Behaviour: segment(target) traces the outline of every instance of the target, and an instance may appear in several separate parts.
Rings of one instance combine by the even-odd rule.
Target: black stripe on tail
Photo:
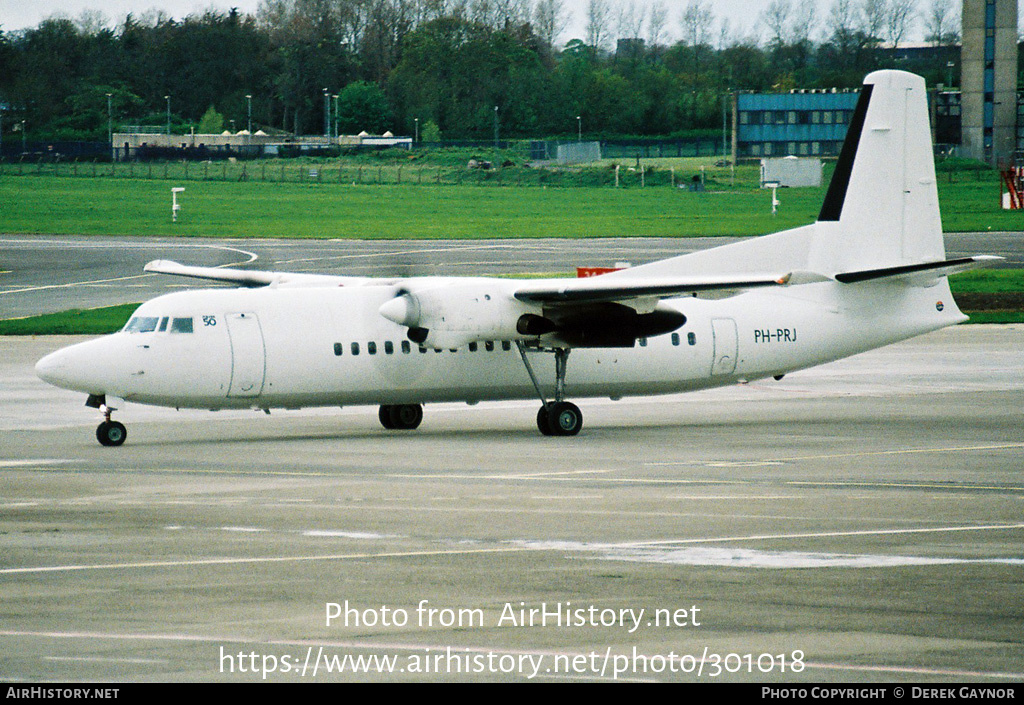
[[[850,123],[837,164],[828,188],[818,219],[820,221],[838,221],[841,215],[859,143],[864,125],[873,85],[868,84],[863,86]]]

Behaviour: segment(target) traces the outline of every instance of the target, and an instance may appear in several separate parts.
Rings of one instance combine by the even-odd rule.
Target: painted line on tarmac
[[[805,662],[805,667],[826,670],[855,671],[871,673],[891,673],[954,677],[961,678],[986,678],[1019,680],[1024,678],[1024,673],[992,672],[952,669],[943,669],[924,667],[876,665],[853,665],[830,663]],[[827,690],[824,686],[820,690]]]
[[[893,455],[966,452],[993,450],[1007,450],[1024,448],[1024,443],[1011,443],[1007,444],[943,447],[939,448],[902,449],[883,451],[868,451],[864,452],[802,456],[775,459],[767,462],[792,462],[808,460],[814,460],[869,457]]]
[[[1015,450],[1024,448],[1024,443],[1008,443],[1002,444],[929,448],[918,448],[831,454],[799,456],[758,460],[735,461],[719,460],[697,461],[699,460],[645,462],[644,467],[699,466],[724,467],[749,467],[780,465],[786,463],[815,460],[825,460],[918,454],[960,453],[982,451]]]
[[[152,561],[82,565],[48,566],[0,569],[0,575],[30,574],[98,570],[118,570],[138,568],[165,568],[279,563],[354,560],[361,560],[379,558],[394,558],[467,555],[497,553],[526,552],[534,550],[524,546],[513,547],[419,551],[406,551],[375,553],[356,553],[301,556],[201,559],[173,561]]]
[[[0,295],[14,294],[83,286],[93,286],[115,282],[123,282],[138,279],[160,276],[158,273],[145,273],[129,276],[46,285],[13,289],[0,290]],[[206,248],[234,252],[245,255],[248,260],[212,266],[212,268],[224,268],[253,263],[260,258],[257,254],[237,248],[213,245],[190,245],[181,247]],[[167,244],[151,245],[128,244],[123,247],[128,248],[136,248],[151,249],[158,246],[164,249],[168,248]],[[91,247],[110,247],[101,244],[91,245]],[[62,243],[64,247],[68,243]]]
[[[938,533],[981,531],[1000,531],[1024,529],[1024,523],[1009,524],[918,528],[861,530],[776,534],[765,534],[727,537],[676,539],[609,544],[615,547],[635,547],[731,542],[777,540],[784,539],[824,538],[840,537]]]

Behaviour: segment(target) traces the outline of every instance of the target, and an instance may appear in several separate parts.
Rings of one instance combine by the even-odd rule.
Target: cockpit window
[[[171,333],[193,333],[193,318],[173,318],[171,323],[170,330]]]
[[[152,332],[156,330],[159,321],[159,317],[132,317],[123,330],[129,333],[141,333]]]
[[[169,332],[173,334],[190,334],[194,332],[193,323],[193,318],[148,317],[138,316],[130,319],[122,331],[130,333]]]

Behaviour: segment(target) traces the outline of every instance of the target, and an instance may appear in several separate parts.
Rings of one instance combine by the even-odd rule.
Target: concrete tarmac
[[[523,273],[566,273],[578,266],[614,266],[621,262],[637,265],[730,243],[739,238],[629,238],[486,240],[316,240],[148,238],[60,235],[0,235],[0,318],[13,318],[67,310],[141,302],[156,296],[188,288],[211,287],[217,283],[143,272],[144,264],[155,259],[170,259],[197,266],[227,266],[276,271],[362,276],[496,276]],[[946,233],[945,240],[949,258],[991,253],[1006,258],[997,267],[1024,267],[1024,239],[1019,232],[991,232],[987,233]]]
[[[33,376],[34,360],[71,340],[0,338],[0,673],[5,681],[546,681],[969,682],[992,686],[1024,679],[1024,326],[961,326],[774,381],[657,399],[579,400],[586,426],[578,438],[544,438],[535,429],[536,402],[430,406],[418,432],[384,431],[373,407],[263,413],[179,412],[130,405],[115,415],[129,427],[128,442],[121,448],[101,448],[92,435],[99,416],[76,394],[50,388]]]

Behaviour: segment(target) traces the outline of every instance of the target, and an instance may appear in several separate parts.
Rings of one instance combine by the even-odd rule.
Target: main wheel
[[[538,428],[543,435],[548,436],[553,435],[547,406],[541,406],[537,415],[537,424]]]
[[[552,435],[567,436],[577,435],[582,428],[583,420],[581,411],[574,403],[564,401],[550,404],[548,412],[548,421]]]
[[[119,446],[123,444],[127,435],[127,431],[125,426],[119,422],[115,421],[103,421],[97,428],[96,434],[99,442],[105,446]]]
[[[391,413],[392,421],[396,429],[409,430],[416,429],[422,421],[423,417],[423,407],[419,404],[407,404],[394,406]]]
[[[391,417],[392,409],[395,408],[391,405],[381,405],[379,409],[379,414],[378,414],[380,422],[385,429],[393,429],[396,427],[392,424]]]

